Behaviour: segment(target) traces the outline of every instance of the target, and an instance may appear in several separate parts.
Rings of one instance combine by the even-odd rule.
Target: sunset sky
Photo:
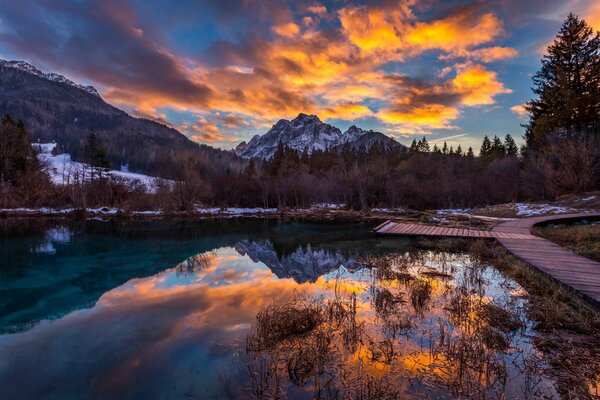
[[[269,129],[278,119],[295,117],[299,112],[317,114],[322,120],[344,129],[353,124],[386,133],[405,143],[426,134],[430,141],[447,139],[449,144],[478,147],[484,134],[522,136],[524,119],[520,105],[531,97],[531,76],[539,67],[540,57],[571,10],[600,30],[600,3],[595,1],[535,0],[505,0],[476,2],[428,0],[424,1],[322,2],[313,1],[237,0],[200,1],[0,0],[0,58],[26,60],[46,72],[58,72],[78,82],[94,85],[105,100],[133,114],[165,122],[198,142],[229,148]]]

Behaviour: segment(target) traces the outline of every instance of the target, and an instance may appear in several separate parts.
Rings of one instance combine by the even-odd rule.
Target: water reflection
[[[505,279],[493,270],[475,264],[467,257],[443,253],[411,254],[402,253],[367,259],[374,268],[353,273],[335,273],[316,280],[322,300],[315,302],[315,296],[296,296],[285,303],[272,302],[258,314],[254,330],[249,334],[246,349],[249,356],[250,391],[257,398],[276,397],[282,393],[292,397],[325,398],[403,398],[408,396],[490,398],[505,398],[551,397],[557,395],[550,381],[539,374],[543,364],[528,338],[531,333],[522,314],[523,302],[508,293],[519,286]]]
[[[55,245],[60,244],[67,244],[70,242],[72,234],[71,230],[67,227],[63,226],[56,226],[58,227],[49,229],[45,232],[43,241],[40,243],[32,245],[31,251],[35,253],[41,253],[52,254],[56,253]]]
[[[381,251],[381,242],[363,244],[363,248],[334,246],[335,250],[304,243],[279,255],[272,241],[261,238],[254,240],[244,239],[187,257],[173,267],[148,277],[136,278],[102,294],[92,309],[75,311],[55,321],[43,321],[26,332],[0,336],[0,385],[6,398],[120,398],[126,393],[128,398],[264,398],[285,396],[289,398],[400,398],[404,396],[433,396],[520,397],[524,394],[554,394],[547,381],[534,374],[540,363],[528,339],[529,329],[520,312],[524,301],[510,294],[520,288],[491,269],[476,265],[467,256],[440,252]]]
[[[244,240],[235,244],[234,249],[242,255],[246,255],[255,262],[261,262],[270,268],[275,275],[280,278],[292,278],[298,283],[311,282],[315,282],[317,278],[332,271],[337,269],[342,266],[349,270],[354,271],[364,266],[364,265],[355,261],[353,257],[348,254],[343,254],[340,249],[332,251],[326,249],[316,248],[309,244],[304,247],[300,246],[287,254],[283,255],[278,254],[272,242],[268,240],[256,241],[248,240]]]

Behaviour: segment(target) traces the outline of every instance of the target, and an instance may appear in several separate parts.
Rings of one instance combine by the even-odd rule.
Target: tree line
[[[526,104],[530,119],[525,126],[525,144],[520,150],[511,135],[484,137],[476,156],[474,149],[435,144],[431,146],[426,137],[413,141],[409,148],[387,148],[377,143],[370,147],[331,149],[310,153],[293,151],[280,142],[273,158],[268,160],[249,160],[244,166],[230,161],[219,171],[209,168],[197,157],[179,153],[171,155],[169,175],[175,182],[157,181],[155,193],[149,193],[138,182],[125,182],[105,173],[110,166],[106,158],[105,146],[92,131],[80,149],[91,169],[89,176],[66,185],[52,185],[32,148],[25,125],[6,116],[0,123],[0,207],[37,206],[64,207],[92,207],[105,206],[135,209],[189,210],[198,205],[224,207],[306,208],[316,203],[338,203],[359,210],[377,207],[432,208],[469,207],[522,200],[552,199],[566,193],[577,193],[600,189],[600,33],[594,31],[582,20],[571,13],[565,21],[543,59],[540,71],[533,78],[535,98]],[[154,168],[161,168],[158,157]]]

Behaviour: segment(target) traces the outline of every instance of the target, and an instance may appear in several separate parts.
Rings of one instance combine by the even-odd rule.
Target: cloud
[[[327,107],[322,109],[321,114],[324,119],[338,119],[351,121],[368,117],[372,116],[373,112],[367,107],[363,105],[351,102],[346,102],[344,103],[338,104],[331,107]]]
[[[391,107],[382,109],[376,116],[384,122],[396,126],[395,131],[402,133],[426,133],[427,130],[436,129],[451,129],[455,128],[449,123],[459,116],[459,111],[456,107],[448,106],[441,104],[428,104],[424,105],[407,107]]]
[[[327,14],[327,9],[324,5],[320,4],[316,4],[312,5],[307,8],[308,12],[318,15],[322,15]]]
[[[249,124],[246,120],[241,117],[232,115],[228,115],[217,115],[216,118],[218,120],[225,126],[229,128],[237,128],[249,125]]]
[[[138,25],[132,9],[120,3],[93,1],[89,3],[55,4],[53,8],[46,1],[25,0],[19,4],[11,3],[3,5],[2,16],[7,28],[0,35],[0,40],[11,50],[59,70],[66,70],[78,76],[83,76],[107,88],[107,99],[142,99],[146,110],[152,104],[163,104],[168,101],[186,107],[206,107],[213,91],[206,83],[195,81],[181,61],[167,49],[147,36],[144,29]]]
[[[460,9],[447,17],[431,21],[418,21],[414,14],[412,8],[416,4],[412,1],[405,1],[390,7],[348,7],[340,10],[339,15],[342,26],[350,41],[363,52],[372,55],[400,60],[404,60],[409,56],[413,57],[432,50],[442,51],[447,55],[465,54],[468,50],[480,45],[490,43],[504,33],[502,21],[492,12],[481,13],[481,7],[477,4]],[[480,50],[488,58],[498,54],[499,47],[493,50]],[[508,54],[504,49],[503,56]]]
[[[345,84],[336,85],[330,88],[323,94],[323,98],[333,102],[345,100],[354,102],[361,101],[368,98],[376,98],[380,95],[377,87],[366,84],[358,84],[351,83]]]
[[[495,72],[481,64],[515,57],[518,51],[495,42],[505,36],[504,23],[493,9],[479,2],[467,6],[436,8],[413,0],[360,4],[344,2],[328,5],[302,0],[291,5],[279,0],[243,0],[201,1],[183,5],[174,5],[168,16],[162,17],[168,7],[164,5],[149,18],[150,11],[137,3],[91,0],[69,3],[52,0],[24,0],[18,5],[9,3],[0,10],[2,21],[0,41],[14,53],[98,84],[104,98],[137,114],[157,119],[166,118],[164,109],[187,113],[191,116],[203,115],[203,120],[178,126],[182,131],[193,136],[194,140],[221,143],[251,128],[269,126],[278,118],[290,118],[301,112],[317,114],[326,119],[353,120],[374,116],[394,131],[452,129],[463,108],[492,105],[497,95],[509,92]],[[424,64],[417,69],[425,72],[417,78],[397,73],[403,70],[413,70],[432,52],[435,65]],[[189,29],[198,35],[198,48],[184,44],[179,35]],[[208,22],[200,30],[195,24],[200,15]]]
[[[496,73],[487,69],[480,65],[466,65],[458,67],[458,72],[452,83],[457,93],[461,94],[461,104],[467,106],[477,106],[494,104],[494,99],[495,95],[512,93],[512,90],[505,88],[503,84],[499,81]]]
[[[600,31],[600,4],[597,2],[591,2],[589,6],[582,14],[582,18],[591,26],[597,31]]]
[[[221,130],[217,124],[204,118],[200,118],[195,124],[189,124],[185,123],[177,126],[180,131],[186,133],[193,141],[200,142],[217,143],[232,142],[236,142],[237,138],[227,134]]]
[[[502,22],[492,13],[487,13],[479,15],[476,7],[464,8],[459,12],[444,19],[432,22],[419,22],[415,26],[409,33],[407,39],[409,43],[420,51],[437,49],[452,53],[453,52],[459,52],[469,48],[490,42],[499,36],[504,32]]]
[[[459,117],[461,108],[484,106],[494,104],[496,95],[511,93],[499,80],[496,73],[487,69],[482,65],[466,63],[454,65],[450,71],[446,71],[441,78],[447,77],[447,79],[435,81],[416,79],[400,75],[388,75],[383,79],[387,84],[382,86],[381,96],[387,98],[391,105],[382,108],[376,115],[384,123],[394,125],[394,130],[403,133],[411,132],[428,133],[435,129],[456,129],[452,122]],[[447,75],[454,73],[453,77]]]
[[[528,111],[525,109],[524,104],[519,104],[521,105],[516,105],[511,107],[510,110],[514,113],[518,115],[520,119],[525,119],[528,115]]]
[[[463,134],[459,134],[448,136],[443,137],[441,138],[429,140],[431,144],[440,143],[451,141],[453,141],[456,139],[462,138],[468,136],[468,134],[466,133],[461,133]]]
[[[441,60],[449,60],[455,58],[465,58],[476,61],[487,63],[515,57],[519,54],[516,49],[510,47],[492,46],[494,47],[489,47],[472,50],[461,50],[453,53],[439,56]]]
[[[300,28],[296,23],[292,22],[287,23],[275,26],[272,28],[275,33],[281,36],[292,38],[299,34],[300,32]]]

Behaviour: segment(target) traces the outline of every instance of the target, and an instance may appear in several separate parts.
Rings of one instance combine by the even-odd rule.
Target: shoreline
[[[454,226],[459,225],[486,227],[492,226],[499,222],[534,216],[549,215],[558,215],[576,211],[598,211],[595,206],[590,209],[580,209],[544,204],[512,203],[501,205],[504,209],[501,213],[490,211],[496,209],[499,205],[481,208],[460,209],[414,210],[398,208],[373,208],[368,210],[360,211],[343,208],[339,205],[317,206],[309,208],[278,210],[274,208],[198,207],[188,211],[141,210],[128,211],[123,209],[106,207],[94,208],[75,208],[55,209],[46,207],[34,208],[8,208],[0,209],[0,218],[31,218],[35,217],[52,218],[93,219],[106,221],[112,219],[137,219],[135,220],[170,218],[208,219],[225,218],[301,218],[317,220],[350,220],[354,221],[377,220],[411,221],[417,223]],[[505,213],[508,208],[517,211]],[[539,211],[535,211],[536,206]]]
[[[14,209],[0,209],[0,218],[25,218],[29,217],[91,219],[147,219],[176,218],[181,217],[197,219],[232,218],[303,218],[327,220],[342,219],[360,220],[398,218],[412,218],[422,213],[414,211],[407,211],[388,213],[377,213],[351,210],[331,209],[305,209],[280,211],[268,209],[204,209],[193,211],[128,211],[112,208],[78,209],[71,208],[67,209],[58,209],[42,208],[38,209],[28,208],[18,208]]]

